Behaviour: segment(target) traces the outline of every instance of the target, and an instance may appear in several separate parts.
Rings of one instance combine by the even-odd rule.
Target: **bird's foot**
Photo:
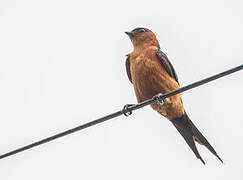
[[[134,105],[135,104],[127,104],[123,107],[122,111],[123,113],[126,117],[132,114],[132,110],[128,109],[130,107]]]
[[[156,102],[157,104],[162,106],[164,104],[164,100],[160,98],[162,97],[161,96],[164,94],[160,93],[154,96],[153,97],[153,98]]]

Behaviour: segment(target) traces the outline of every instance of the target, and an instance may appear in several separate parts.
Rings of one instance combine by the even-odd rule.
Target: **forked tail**
[[[223,163],[222,159],[219,157],[214,149],[209,143],[207,140],[196,127],[189,118],[186,113],[180,117],[176,118],[170,121],[173,123],[173,124],[183,137],[194,153],[198,159],[199,159],[205,164],[204,160],[203,160],[198,151],[195,144],[195,141],[207,147],[208,150],[213,154]]]

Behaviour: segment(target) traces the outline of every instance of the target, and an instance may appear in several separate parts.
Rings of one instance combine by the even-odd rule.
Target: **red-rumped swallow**
[[[161,51],[157,38],[153,32],[146,28],[137,28],[129,32],[125,32],[129,37],[133,45],[134,49],[131,53],[127,55],[126,64],[126,69],[129,80],[133,84],[137,100],[139,103],[146,100],[150,99],[154,96],[160,93],[164,94],[179,88],[179,83],[177,75],[171,63],[165,53]],[[183,137],[192,150],[196,156],[198,158],[205,164],[196,147],[194,142],[196,142],[207,147],[208,150],[213,154],[222,162],[223,162],[214,149],[193,123],[190,119],[186,113],[182,103],[181,94],[178,94],[171,97],[165,99],[163,104],[159,103],[155,103],[151,105],[152,108],[172,122],[172,123]]]

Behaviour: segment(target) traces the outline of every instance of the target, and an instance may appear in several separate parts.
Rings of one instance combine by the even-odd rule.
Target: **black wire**
[[[199,86],[222,77],[241,70],[243,69],[243,65],[239,66],[231,69],[215,75],[204,79],[193,83],[175,90],[165,94],[157,96],[154,96],[153,98],[137,104],[129,106],[127,106],[121,110],[95,120],[82,125],[65,131],[49,137],[33,143],[22,147],[4,154],[0,156],[0,160],[1,159],[32,148],[56,139],[70,134],[75,132],[95,125],[114,118],[124,114],[124,115],[131,114],[132,111],[136,110],[153,103],[156,101],[160,100],[160,101],[164,99],[177,94],[188,90]]]
[[[241,70],[243,69],[243,65],[241,65],[223,72],[217,74],[204,79],[193,83],[183,87],[177,89],[168,93],[166,93],[162,95],[159,97],[161,101],[162,100],[165,99],[169,97],[177,94],[191,89],[207,83],[220,78],[228,75]],[[136,110],[153,103],[156,101],[156,98],[152,98],[152,99],[147,100],[143,102],[130,107],[127,109],[130,111]]]

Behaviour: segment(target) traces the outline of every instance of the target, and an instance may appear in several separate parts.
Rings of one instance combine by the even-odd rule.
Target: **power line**
[[[124,114],[125,115],[127,116],[132,114],[132,111],[139,109],[143,107],[151,104],[157,101],[160,102],[165,99],[169,97],[183,92],[202,85],[225,76],[241,70],[243,69],[243,65],[241,65],[236,67],[204,79],[193,83],[175,90],[165,94],[161,94],[157,95],[150,99],[134,105],[126,105],[122,110],[115,112],[103,117],[74,128],[65,131],[54,135],[49,137],[33,143],[19,148],[17,149],[1,155],[0,159],[2,159],[15,154],[32,148],[56,139],[73,133],[81,130],[95,125],[114,118]]]

